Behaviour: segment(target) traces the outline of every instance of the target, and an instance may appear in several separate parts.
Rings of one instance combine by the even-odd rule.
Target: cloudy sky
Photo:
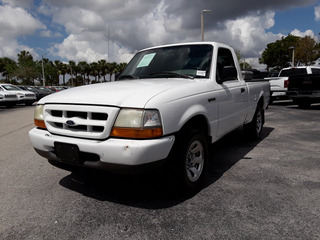
[[[212,12],[204,14],[205,40],[227,43],[240,51],[242,56],[254,66],[259,68],[257,60],[268,43],[273,42],[290,33],[299,36],[309,35],[318,40],[320,29],[320,0],[172,0],[0,0],[0,57],[9,57],[15,59],[21,50],[27,50],[38,60],[43,52],[48,59],[66,61],[73,60],[77,62],[82,61],[92,62],[102,59],[118,62],[128,62],[134,53],[140,49],[161,44],[196,41],[200,41],[200,15],[202,9],[208,9]]]

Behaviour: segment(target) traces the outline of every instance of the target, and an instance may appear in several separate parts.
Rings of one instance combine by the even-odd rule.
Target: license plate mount
[[[79,163],[79,147],[75,144],[64,143],[58,142],[54,142],[55,149],[57,157],[65,161],[76,163]]]

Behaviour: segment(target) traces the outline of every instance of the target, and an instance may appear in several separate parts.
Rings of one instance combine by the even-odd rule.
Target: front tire
[[[178,138],[176,147],[175,158],[175,177],[177,185],[179,191],[183,193],[192,194],[200,190],[203,184],[208,163],[208,145],[206,137],[204,133],[200,130],[191,128],[186,128]]]

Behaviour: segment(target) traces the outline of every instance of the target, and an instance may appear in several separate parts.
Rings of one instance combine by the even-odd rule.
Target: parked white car
[[[192,43],[168,45],[151,48],[140,51],[135,55],[117,81],[74,88],[50,95],[40,100],[35,111],[35,127],[29,133],[32,144],[37,153],[48,159],[50,163],[60,167],[75,166],[104,169],[112,171],[128,171],[135,174],[138,169],[157,166],[163,164],[172,172],[181,189],[192,191],[200,187],[208,165],[208,146],[233,130],[243,125],[248,134],[256,138],[260,137],[265,119],[264,113],[269,101],[270,87],[268,81],[252,80],[248,83],[244,80],[234,51],[229,45],[213,42],[197,42]]]
[[[11,84],[0,84],[0,90],[6,93],[16,94],[18,98],[18,104],[23,103],[27,105],[31,105],[35,102],[37,101],[36,95],[33,92],[29,91],[25,91]]]
[[[8,93],[4,91],[1,88],[0,90],[0,106],[4,106],[11,107],[16,105],[18,101],[18,97],[17,94],[13,93]]]

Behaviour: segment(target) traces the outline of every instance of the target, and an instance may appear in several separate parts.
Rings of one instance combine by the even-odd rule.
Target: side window
[[[226,67],[235,67],[234,59],[230,50],[225,48],[219,48],[218,51],[217,61],[217,65],[216,78],[220,80],[224,78],[223,73],[224,71],[222,70]],[[238,79],[236,77],[233,79],[227,79],[230,80],[234,80]]]
[[[311,71],[312,69],[312,74],[320,74],[320,69],[316,68],[312,68]]]

